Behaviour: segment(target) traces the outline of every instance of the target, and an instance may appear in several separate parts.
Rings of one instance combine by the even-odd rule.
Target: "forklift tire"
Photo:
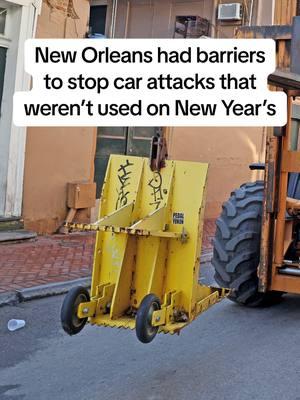
[[[223,204],[223,209],[221,215],[216,222],[216,233],[214,241],[213,256],[212,263],[215,270],[215,280],[222,287],[233,289],[228,299],[245,306],[252,307],[268,305],[278,301],[283,293],[277,292],[262,293],[258,292],[258,282],[257,269],[259,264],[260,254],[260,246],[263,203],[264,181],[255,181],[257,182],[243,184],[240,188],[231,193],[229,200]]]
[[[153,312],[161,309],[161,305],[160,301],[156,295],[152,294],[147,294],[143,299],[137,312],[136,319],[136,334],[138,339],[143,343],[149,343],[153,340],[157,333],[159,328],[157,325],[156,327],[152,326],[152,318]]]
[[[64,299],[61,310],[61,321],[62,327],[67,334],[72,335],[78,334],[82,330],[86,323],[88,318],[78,318],[77,313],[80,302],[81,303],[90,302],[90,296],[88,290],[83,287],[78,286],[71,289],[67,294]]]

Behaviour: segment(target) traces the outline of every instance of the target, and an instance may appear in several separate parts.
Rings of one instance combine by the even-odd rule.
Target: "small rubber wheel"
[[[158,331],[159,326],[152,326],[152,320],[153,312],[161,309],[161,305],[160,301],[156,295],[152,294],[148,294],[143,299],[137,312],[136,319],[136,334],[138,339],[143,343],[149,343],[153,340],[156,335]]]
[[[81,303],[90,302],[90,297],[89,292],[83,287],[79,286],[71,289],[67,294],[64,299],[61,310],[61,321],[62,327],[67,334],[72,335],[78,334],[82,330],[86,323],[88,318],[84,318],[82,319],[77,317],[78,308]]]

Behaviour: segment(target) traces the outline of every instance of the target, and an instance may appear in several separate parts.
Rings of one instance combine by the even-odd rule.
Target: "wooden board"
[[[292,20],[295,15],[296,17],[297,1],[298,0],[276,0],[275,7],[274,25],[288,25],[292,24]]]

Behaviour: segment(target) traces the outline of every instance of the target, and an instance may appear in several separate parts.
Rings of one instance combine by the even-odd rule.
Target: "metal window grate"
[[[174,38],[199,38],[202,36],[208,36],[209,34],[210,25],[208,20],[198,16],[176,16]]]

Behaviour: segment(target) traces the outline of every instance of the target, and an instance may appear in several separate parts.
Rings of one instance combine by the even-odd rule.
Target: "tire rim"
[[[72,322],[73,326],[77,328],[81,326],[84,323],[85,319],[79,318],[77,314],[78,312],[79,305],[82,303],[87,302],[87,298],[86,295],[82,294],[79,294],[76,299],[74,303],[73,313],[72,318]]]
[[[148,313],[147,312],[146,327],[147,335],[150,337],[156,333],[158,329],[158,327],[152,325],[152,319],[154,311],[158,311],[160,308],[159,304],[157,302],[153,302],[150,307]]]

